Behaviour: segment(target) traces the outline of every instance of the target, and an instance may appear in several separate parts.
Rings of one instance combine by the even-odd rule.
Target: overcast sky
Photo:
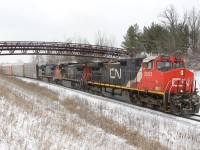
[[[20,40],[27,41],[58,41],[62,42],[69,38],[79,37],[87,40],[90,44],[94,44],[96,33],[99,31],[103,33],[108,38],[115,37],[115,46],[119,48],[129,26],[137,23],[139,24],[141,31],[144,26],[149,26],[152,22],[159,23],[159,14],[165,9],[171,5],[175,7],[179,14],[181,14],[186,10],[191,10],[193,7],[200,8],[200,0],[0,0],[0,41],[16,41]],[[17,56],[8,57],[0,56],[0,62],[15,62],[22,58],[27,61],[29,57],[23,57]]]

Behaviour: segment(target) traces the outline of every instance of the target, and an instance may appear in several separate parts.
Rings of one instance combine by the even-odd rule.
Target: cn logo
[[[174,87],[178,87],[176,86],[182,87],[184,82],[184,79],[178,78],[173,78],[172,81],[172,86]],[[189,84],[186,80],[186,86],[189,86]]]
[[[115,68],[111,68],[110,71],[110,78],[115,79],[116,77],[120,79],[121,79],[121,67],[118,73],[118,70]]]

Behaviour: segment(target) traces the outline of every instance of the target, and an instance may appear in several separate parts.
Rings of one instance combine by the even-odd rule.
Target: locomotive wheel
[[[194,107],[194,112],[196,113],[200,112],[199,111],[200,104],[196,105]]]
[[[98,87],[100,88],[100,96],[104,96],[102,89],[102,87]]]
[[[76,83],[75,86],[76,89],[80,90],[81,89],[81,85],[78,83]]]
[[[135,104],[136,103],[136,99],[134,94],[131,92],[129,94],[129,98],[132,103]]]
[[[73,81],[71,84],[72,89],[73,88],[75,88],[75,83]]]
[[[170,102],[170,107],[173,114],[181,116],[180,115],[182,114],[180,106],[176,106],[173,102]]]

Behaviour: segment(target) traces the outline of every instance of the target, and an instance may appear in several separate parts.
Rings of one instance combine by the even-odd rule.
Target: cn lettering
[[[110,78],[114,79],[117,78],[121,79],[121,67],[118,73],[118,70],[115,68],[111,68],[110,71]]]

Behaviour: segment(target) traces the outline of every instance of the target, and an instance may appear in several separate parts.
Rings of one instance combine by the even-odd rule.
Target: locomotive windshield
[[[174,68],[184,68],[184,62],[174,62]]]
[[[164,61],[161,61],[157,62],[157,67],[158,69],[167,68],[172,68],[172,62],[168,61],[162,62]]]

